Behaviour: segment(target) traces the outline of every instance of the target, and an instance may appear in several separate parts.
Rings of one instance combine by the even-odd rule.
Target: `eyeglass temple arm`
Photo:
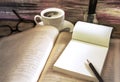
[[[9,27],[12,32],[12,27],[8,25],[0,25],[0,27]]]
[[[24,19],[20,17],[20,15],[14,10],[12,10],[15,15],[22,21],[24,21]],[[26,21],[30,21],[34,23],[35,26],[37,24],[32,20],[27,20],[26,18]],[[18,25],[20,23],[19,21]]]
[[[14,10],[12,10],[15,15],[21,20],[22,20],[22,19],[18,13]]]

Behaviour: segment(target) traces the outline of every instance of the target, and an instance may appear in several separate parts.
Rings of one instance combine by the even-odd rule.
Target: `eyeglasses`
[[[34,27],[35,25],[35,24],[34,20],[32,20],[21,18],[19,14],[14,10],[12,10],[14,14],[18,17],[18,21],[15,27],[15,29],[12,29],[14,28],[9,25],[0,25],[0,37],[4,37],[5,36],[11,35],[12,33],[21,32],[25,30],[27,30]]]

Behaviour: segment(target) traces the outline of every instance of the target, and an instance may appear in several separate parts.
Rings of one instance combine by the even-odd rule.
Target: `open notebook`
[[[101,74],[102,70],[108,50],[109,46],[110,37],[112,29],[112,27],[105,26],[94,24],[87,23],[78,21],[75,25],[73,32],[71,41],[69,43],[61,55],[55,63],[53,67],[54,70],[67,74],[68,74],[75,77],[82,79],[96,82],[98,81],[89,67],[87,63],[86,64],[87,59],[91,62],[92,62],[99,74]]]

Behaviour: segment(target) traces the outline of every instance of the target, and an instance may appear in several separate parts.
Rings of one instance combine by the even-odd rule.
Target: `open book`
[[[68,74],[75,77],[82,79],[96,82],[98,81],[91,70],[87,63],[86,64],[87,59],[91,62],[92,62],[99,74],[101,74],[102,70],[109,47],[110,35],[111,35],[112,27],[110,27],[99,25],[87,23],[78,21],[75,25],[72,36],[72,38],[65,49],[61,55],[55,63],[53,67],[54,70],[67,74]]]
[[[56,40],[58,34],[58,30],[55,28],[51,26],[42,26],[40,27],[36,27],[27,31],[23,32],[3,38],[0,41],[0,82],[37,82],[42,71],[48,58],[52,48],[53,48],[55,40]]]

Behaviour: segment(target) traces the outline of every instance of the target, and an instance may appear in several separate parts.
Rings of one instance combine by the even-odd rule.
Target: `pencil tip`
[[[87,58],[87,62],[90,63],[88,59]]]

